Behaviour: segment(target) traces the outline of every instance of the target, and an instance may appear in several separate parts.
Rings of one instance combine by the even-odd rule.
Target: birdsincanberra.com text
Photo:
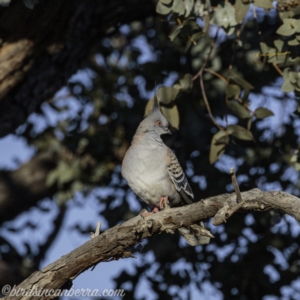
[[[4,285],[1,291],[3,295],[7,295],[12,297],[17,296],[15,297],[34,296],[40,297],[43,296],[60,297],[58,296],[73,297],[79,297],[77,296],[86,297],[125,297],[125,289],[104,289],[102,292],[98,289],[91,289],[87,288],[75,289],[73,287],[69,290],[57,289],[50,289],[36,288],[28,289],[20,288],[16,286]]]

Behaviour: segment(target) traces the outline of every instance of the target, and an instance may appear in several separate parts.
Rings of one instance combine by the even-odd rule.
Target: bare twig
[[[230,171],[231,177],[235,192],[237,196],[237,200],[239,200],[236,202],[240,203],[243,202],[243,201],[240,191],[237,181],[234,168],[231,168]]]
[[[212,114],[210,106],[205,92],[203,80],[202,71],[199,77],[200,79],[200,84],[203,98],[206,106],[207,108],[207,110],[212,121],[215,125],[217,127],[221,130],[222,128],[215,119],[213,115]]]
[[[204,86],[203,77],[203,72],[208,62],[209,61],[216,42],[218,35],[218,34],[220,27],[218,27],[217,30],[215,37],[212,43],[211,43],[209,52],[202,66],[198,72],[194,76],[192,80],[194,80],[198,78],[199,76],[199,79],[202,95],[203,98],[208,112],[211,119],[215,126],[219,128],[221,130],[222,128],[215,119],[213,115],[210,107],[209,102],[207,98]]]
[[[227,81],[223,76],[216,72],[212,70],[205,68],[204,71],[210,73],[215,76],[222,80],[227,86]]]
[[[283,76],[283,72],[282,71],[275,62],[274,64],[273,62],[273,66],[280,75]]]
[[[216,33],[215,38],[214,38],[212,43],[211,43],[209,52],[202,66],[198,72],[196,73],[192,79],[193,81],[199,77],[203,72],[205,67],[206,67],[207,64],[210,59],[212,52],[215,46],[216,40],[217,40],[220,27],[218,27]]]
[[[218,225],[222,223],[226,223],[226,220],[243,206],[244,202],[243,198],[242,198],[235,174],[234,168],[231,168],[230,171],[231,177],[235,192],[236,196],[236,197],[233,198],[237,199],[237,204],[236,201],[226,201],[223,208],[215,215],[213,222],[214,225]]]

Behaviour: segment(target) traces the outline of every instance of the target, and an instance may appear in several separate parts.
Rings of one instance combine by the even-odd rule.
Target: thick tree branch
[[[231,215],[227,213],[231,208],[237,205],[236,194],[232,193],[208,198],[196,203],[182,207],[168,209],[149,216],[144,219],[140,215],[129,220],[106,231],[90,240],[78,248],[49,265],[40,271],[34,273],[17,287],[22,288],[28,291],[32,289],[58,289],[64,285],[67,280],[71,280],[75,278],[81,273],[92,266],[103,261],[115,260],[120,258],[131,257],[131,253],[128,249],[142,240],[152,235],[167,231],[171,232],[182,226],[188,227],[199,222],[204,219],[214,217],[213,222],[216,226],[225,221]],[[284,192],[277,191],[263,192],[258,189],[254,189],[243,193],[242,195],[244,202],[238,211],[248,211],[252,210],[265,211],[271,209],[278,209],[292,216],[299,222],[300,220],[300,199]],[[10,297],[8,294],[4,299],[33,299],[33,297],[23,297],[19,296]],[[48,296],[42,299],[50,299]]]

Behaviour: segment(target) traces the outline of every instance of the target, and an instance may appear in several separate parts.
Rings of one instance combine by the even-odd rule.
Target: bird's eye
[[[159,120],[158,119],[155,123],[156,125],[161,127],[162,126],[162,122]]]

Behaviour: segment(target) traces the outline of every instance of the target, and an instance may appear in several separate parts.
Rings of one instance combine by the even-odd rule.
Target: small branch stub
[[[239,203],[243,202],[243,201],[240,191],[236,177],[234,168],[231,168],[230,171],[231,177],[235,192],[237,196],[237,202]]]
[[[94,234],[92,231],[90,234],[91,239],[95,238],[95,237],[99,236],[101,228],[101,222],[99,221],[97,222],[97,226]]]
[[[234,168],[231,168],[230,171],[231,177],[235,192],[236,196],[236,200],[237,204],[233,203],[235,202],[230,201],[231,196],[226,200],[224,205],[222,209],[220,209],[214,217],[213,222],[214,225],[220,225],[221,223],[225,223],[227,219],[242,207],[244,203],[238,184]]]

